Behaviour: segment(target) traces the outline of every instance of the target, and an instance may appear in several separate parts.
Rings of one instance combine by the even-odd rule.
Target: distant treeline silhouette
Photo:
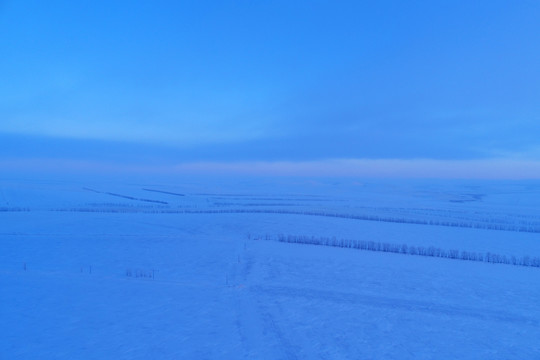
[[[480,222],[472,220],[453,221],[449,220],[433,219],[413,219],[404,217],[392,216],[386,216],[367,214],[351,214],[304,210],[276,209],[255,209],[251,208],[243,209],[196,209],[160,208],[140,210],[136,208],[130,209],[121,208],[117,209],[81,208],[71,208],[69,209],[54,209],[58,211],[91,212],[116,213],[162,213],[169,214],[173,213],[182,214],[276,214],[318,216],[348,219],[381,222],[410,224],[464,228],[504,231],[538,233],[540,233],[540,225],[534,224],[519,224],[501,223],[494,219],[493,222]]]
[[[105,192],[85,187],[82,189],[89,191],[102,194],[123,198],[131,200],[154,203],[163,204],[167,205],[169,203],[168,202],[157,200],[143,198],[139,198],[126,195],[119,194],[110,192]]]
[[[182,197],[186,195],[184,194],[173,192],[160,190],[145,188],[144,188],[141,190],[152,192],[161,193],[169,195],[180,196]]]
[[[0,207],[0,212],[29,212],[30,210],[30,208],[16,207]]]

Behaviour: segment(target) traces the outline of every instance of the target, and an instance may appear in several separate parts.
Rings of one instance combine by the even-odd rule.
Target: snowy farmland
[[[0,332],[0,359],[539,359],[540,351],[540,184],[533,182],[354,181],[350,179],[315,180],[279,178],[213,182],[208,179],[184,179],[172,181],[8,180],[0,181]]]

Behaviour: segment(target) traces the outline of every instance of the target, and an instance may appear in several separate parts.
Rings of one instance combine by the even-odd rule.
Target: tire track
[[[280,286],[254,286],[250,288],[255,293],[268,296],[272,298],[280,297],[318,299],[330,302],[362,305],[376,308],[393,309],[407,311],[415,311],[439,314],[445,315],[451,317],[455,316],[472,318],[485,321],[494,320],[502,322],[517,323],[536,327],[540,326],[540,322],[538,319],[508,312],[504,310],[500,311],[488,310],[479,308],[459,306],[448,304],[438,304],[426,301],[395,298],[363,294],[315,289]]]

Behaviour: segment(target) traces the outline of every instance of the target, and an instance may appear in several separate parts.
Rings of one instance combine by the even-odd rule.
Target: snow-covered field
[[[521,263],[512,264],[509,259],[540,258],[540,184],[533,182],[354,181],[350,179],[279,179],[234,180],[184,179],[173,181],[1,180],[0,189],[0,359],[540,359],[540,268]],[[507,264],[316,245],[276,242],[283,235],[386,243],[480,254],[496,254],[509,260]]]

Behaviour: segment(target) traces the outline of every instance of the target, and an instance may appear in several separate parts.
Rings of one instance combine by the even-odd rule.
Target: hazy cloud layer
[[[99,3],[58,1],[52,2],[7,1],[0,9],[1,56],[0,61],[0,148],[2,158],[64,157],[68,154],[77,160],[172,164],[180,162],[313,161],[332,159],[414,159],[465,160],[499,158],[512,159],[539,159],[540,135],[540,52],[539,1],[420,2],[384,1],[369,4],[365,2],[240,2],[228,3],[209,1],[172,3],[130,2]]]

